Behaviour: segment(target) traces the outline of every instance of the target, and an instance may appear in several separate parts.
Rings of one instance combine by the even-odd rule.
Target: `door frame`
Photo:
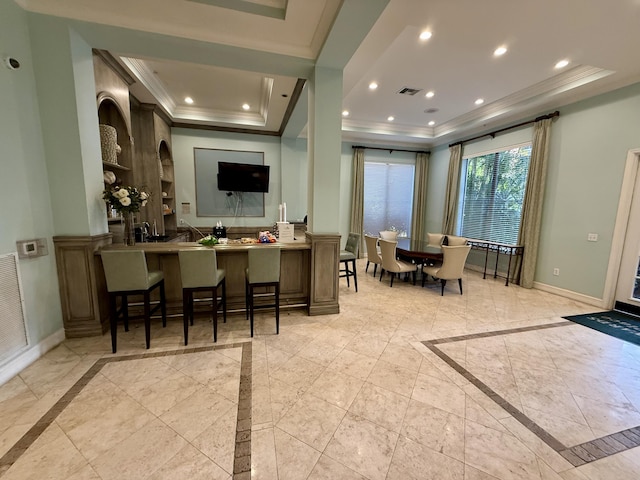
[[[627,155],[620,196],[612,240],[603,296],[603,308],[613,309],[618,279],[620,271],[625,238],[626,236],[636,180],[640,169],[640,148],[636,148],[628,150]]]

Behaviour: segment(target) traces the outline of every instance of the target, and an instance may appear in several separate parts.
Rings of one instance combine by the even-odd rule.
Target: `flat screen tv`
[[[267,193],[269,189],[269,166],[253,164],[248,164],[225,162],[218,162],[218,169],[217,182],[218,190],[232,192],[258,192]]]

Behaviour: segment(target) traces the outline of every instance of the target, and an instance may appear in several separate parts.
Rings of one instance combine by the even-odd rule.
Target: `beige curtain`
[[[445,197],[445,205],[443,221],[442,233],[446,235],[454,234],[458,198],[458,194],[460,175],[460,168],[462,160],[462,144],[457,144],[450,147],[450,159],[447,182]]]
[[[426,235],[425,228],[426,203],[428,172],[428,166],[429,154],[424,152],[418,152],[416,155],[413,208],[412,214],[411,237],[413,241],[422,241]]]
[[[364,250],[363,222],[364,184],[364,149],[356,147],[353,151],[353,176],[352,203],[350,225],[350,232],[360,234],[360,243],[358,252],[358,258],[361,258]]]
[[[519,244],[524,246],[519,283],[523,287],[532,289],[537,259],[540,229],[544,192],[545,188],[551,125],[552,118],[535,121],[532,143],[532,149],[527,183],[523,205],[523,210],[519,236]]]

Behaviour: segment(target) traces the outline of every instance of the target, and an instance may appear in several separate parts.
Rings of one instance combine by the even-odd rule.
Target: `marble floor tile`
[[[361,417],[347,414],[324,451],[325,454],[371,480],[378,480],[386,478],[389,467],[398,437],[397,433],[385,429]]]
[[[181,318],[170,318],[166,329],[153,319],[151,350],[144,349],[144,327],[135,321],[129,333],[119,332],[119,353],[111,355],[109,335],[66,340],[0,387],[0,479],[16,480],[49,478],[74,480],[141,479],[222,479],[252,480],[412,480],[637,480],[640,462],[640,406],[640,347],[564,320],[562,316],[593,312],[598,308],[538,290],[525,289],[466,271],[464,296],[447,291],[442,297],[436,284],[423,288],[398,281],[393,288],[364,272],[364,260],[359,260],[359,292],[340,283],[340,314],[313,316],[293,309],[282,312],[280,334],[275,335],[273,312],[258,313],[253,340],[243,314],[232,314],[219,327],[218,343],[212,344],[211,320],[199,316],[190,331],[190,345],[183,347]],[[587,457],[593,452],[600,456],[585,461],[561,454],[567,446]]]

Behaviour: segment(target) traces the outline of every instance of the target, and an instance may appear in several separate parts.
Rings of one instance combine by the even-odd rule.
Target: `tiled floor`
[[[593,307],[535,290],[527,290],[469,272],[464,279],[465,295],[459,295],[455,281],[442,298],[435,283],[422,288],[397,281],[392,288],[365,274],[363,261],[359,265],[359,293],[340,282],[340,315],[309,317],[301,313],[283,313],[278,337],[272,315],[260,313],[253,342],[244,316],[235,316],[220,327],[218,344],[212,344],[210,323],[200,318],[190,330],[190,347],[183,348],[181,322],[174,318],[164,330],[157,321],[152,327],[152,349],[145,351],[143,327],[120,333],[118,355],[110,355],[110,337],[67,340],[0,388],[0,479],[21,479],[299,479],[575,480],[640,479],[640,412],[640,348],[565,320],[561,316],[596,311]]]

